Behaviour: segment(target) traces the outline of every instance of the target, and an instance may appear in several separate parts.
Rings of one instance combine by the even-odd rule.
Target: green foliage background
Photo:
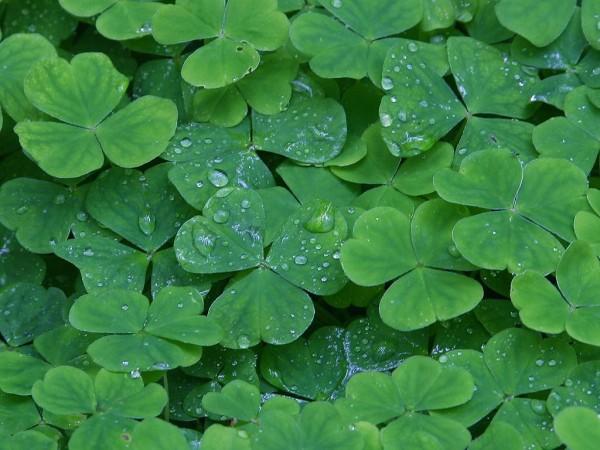
[[[0,450],[493,450],[596,450],[600,436],[600,193],[598,155],[600,148],[600,0],[0,0]]]

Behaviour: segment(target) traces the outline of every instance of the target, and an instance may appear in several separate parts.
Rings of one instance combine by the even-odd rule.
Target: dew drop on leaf
[[[312,215],[304,224],[305,229],[313,233],[325,233],[330,231],[335,227],[334,205],[330,202],[322,202],[315,210]]]
[[[210,232],[204,225],[200,224],[195,224],[192,230],[192,237],[194,246],[203,256],[208,257],[214,249],[216,239],[215,235]]]
[[[156,219],[154,215],[148,214],[144,214],[138,218],[138,224],[139,228],[144,235],[148,236],[152,234],[155,230],[156,226]]]
[[[211,184],[215,187],[222,187],[226,186],[229,182],[228,176],[222,171],[215,169],[211,169],[208,174],[208,179]]]
[[[217,210],[213,215],[213,221],[219,224],[223,224],[227,222],[229,218],[229,212],[225,210],[219,209],[221,210]]]

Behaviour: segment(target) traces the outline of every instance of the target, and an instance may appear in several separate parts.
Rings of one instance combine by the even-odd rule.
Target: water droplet
[[[88,247],[89,248],[85,248],[82,253],[85,256],[90,256],[88,257],[94,256],[94,251],[92,249]]]
[[[155,231],[156,225],[156,219],[154,215],[148,214],[144,214],[138,218],[138,225],[143,234],[147,236],[151,235]]]
[[[123,304],[121,307],[121,309],[124,311],[126,311],[130,308],[129,307],[127,304]]]
[[[307,259],[306,257],[302,255],[297,255],[299,256],[295,256],[294,261],[295,264],[300,265],[304,265],[307,263]]]
[[[229,218],[229,212],[226,210],[219,209],[213,214],[213,218],[214,222],[221,224],[223,224],[227,222]]]
[[[22,215],[26,213],[28,211],[28,207],[24,205],[20,207],[16,210],[16,212],[18,215]]]
[[[387,77],[383,77],[381,83],[382,88],[387,91],[393,89],[394,86],[393,81],[391,78]]]
[[[88,217],[87,213],[83,211],[79,211],[76,215],[77,220],[83,222],[87,221]]]
[[[62,194],[58,194],[54,199],[54,203],[58,205],[63,204],[64,204],[66,199],[64,195]]]
[[[152,32],[152,25],[149,23],[144,23],[138,30],[139,33],[148,33]]]
[[[222,187],[226,186],[229,182],[227,175],[223,172],[219,170],[213,169],[208,174],[208,179],[213,186],[218,187]]]
[[[247,432],[243,430],[239,430],[237,433],[239,437],[243,439],[247,439],[248,438],[248,434]]]
[[[332,202],[320,202],[320,205],[316,207],[312,215],[304,224],[304,228],[308,231],[314,233],[325,233],[331,231],[335,225],[335,211]]]
[[[210,232],[203,224],[198,223],[193,226],[192,233],[193,242],[194,246],[203,256],[208,257],[214,248],[216,239],[215,235]]]
[[[392,122],[392,118],[389,114],[385,113],[381,113],[383,114],[380,114],[380,121],[382,126],[386,128],[391,126],[393,121]]]
[[[204,182],[200,180],[201,181],[197,181],[195,185],[196,185],[197,188],[202,188],[204,186]]]
[[[451,256],[456,257],[460,257],[461,255],[456,246],[452,244],[448,248],[448,252]]]
[[[243,199],[240,205],[242,209],[248,209],[250,206],[250,201],[246,199]]]
[[[250,340],[248,336],[242,334],[238,337],[237,342],[238,346],[240,349],[244,349],[249,348],[250,344]]]
[[[180,145],[185,148],[189,148],[192,144],[192,140],[188,138],[185,138],[180,141]]]
[[[135,369],[130,372],[130,377],[134,379],[140,378],[141,376],[139,369]]]
[[[407,47],[410,52],[417,52],[419,47],[418,46],[415,42],[409,42]]]
[[[448,356],[446,355],[441,355],[439,358],[439,362],[443,364],[447,362],[448,362]]]

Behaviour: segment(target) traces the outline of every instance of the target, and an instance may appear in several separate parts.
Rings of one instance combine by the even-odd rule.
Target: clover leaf
[[[36,34],[14,34],[0,42],[0,58],[3,62],[3,75],[0,81],[0,102],[6,114],[16,121],[28,119],[36,119],[41,117],[41,113],[37,111],[27,98],[24,91],[24,80],[32,65],[42,60],[55,58],[57,54],[55,49],[49,41],[40,35]]]
[[[388,289],[382,298],[379,309],[383,322],[393,328],[404,331],[422,328],[439,320],[446,320],[464,313],[475,307],[483,296],[482,288],[475,280],[448,270],[471,270],[470,264],[463,259],[452,243],[451,234],[453,225],[468,214],[466,210],[448,204],[440,200],[431,200],[420,205],[411,220],[401,212],[387,207],[374,208],[360,216],[354,225],[353,238],[347,241],[342,248],[342,264],[349,279],[360,285],[372,286],[398,278]],[[408,311],[420,311],[415,315]]]
[[[561,258],[556,271],[556,280],[560,291],[540,274],[533,272],[526,272],[519,275],[513,280],[511,287],[511,298],[515,306],[519,309],[521,319],[529,328],[549,333],[559,333],[566,330],[571,336],[580,341],[595,345],[600,345],[600,336],[593,325],[597,316],[597,298],[600,287],[597,281],[600,270],[600,263],[589,245],[580,241],[575,241],[569,247]]]
[[[544,339],[533,331],[514,328],[508,328],[494,335],[485,346],[483,353],[473,350],[453,350],[439,357],[440,362],[444,365],[463,368],[472,374],[476,387],[471,400],[462,405],[435,413],[460,422],[467,426],[475,423],[502,404],[492,420],[492,425],[500,422],[512,425],[520,434],[525,445],[530,445],[543,447],[557,445],[555,436],[548,426],[551,417],[543,401],[523,395],[546,390],[553,387],[558,387],[567,377],[576,364],[575,352],[565,341],[555,337]]]
[[[596,412],[588,408],[580,407],[572,407],[566,409],[557,416],[554,422],[554,426],[557,434],[563,443],[573,450],[586,450],[594,448],[600,435],[599,430],[600,421]]]
[[[558,386],[554,388],[548,397],[547,402],[548,411],[555,417],[563,410],[570,407],[587,407],[598,411],[600,408],[598,401],[599,388],[598,381],[600,377],[600,366],[598,361],[589,361],[580,364],[572,370],[562,386]]]
[[[203,309],[202,299],[194,289],[179,287],[164,288],[150,305],[145,297],[134,292],[122,290],[104,290],[80,297],[71,308],[69,319],[72,325],[77,329],[88,332],[110,334],[93,342],[88,348],[88,353],[99,365],[113,371],[124,372],[134,371],[163,370],[182,365],[191,365],[199,359],[201,352],[201,346],[214,345],[222,339],[222,332],[219,326],[210,319],[199,314]],[[107,322],[106,318],[111,316],[115,318]]]
[[[376,71],[382,57],[390,46],[398,39],[388,38],[409,29],[421,21],[423,14],[422,2],[418,0],[411,0],[399,3],[390,0],[362,2],[358,0],[333,1],[329,0],[319,0],[319,4],[325,8],[330,15],[319,9],[302,14],[293,20],[290,30],[290,37],[295,47],[310,57],[310,67],[317,75],[327,78],[336,78],[347,77],[359,79],[368,75],[375,81],[381,76]]]
[[[167,174],[170,168],[167,164],[155,166],[144,173],[134,170],[114,168],[104,172],[93,182],[86,198],[86,210],[101,223],[147,252],[155,251],[176,234],[177,227],[191,215],[192,209],[186,205],[169,182]]]
[[[30,430],[17,433],[10,437],[4,438],[0,445],[0,450],[54,450],[58,449],[56,441],[41,432]]]
[[[150,96],[140,98],[109,116],[121,100],[127,87],[128,80],[116,70],[108,57],[100,53],[83,53],[74,57],[70,63],[60,58],[55,58],[41,61],[32,68],[25,79],[25,92],[28,98],[37,109],[59,120],[61,122],[36,121],[19,123],[15,130],[24,149],[50,175],[60,178],[72,178],[87,174],[103,166],[104,154],[113,162],[122,167],[134,167],[149,162],[161,153],[174,132],[177,119],[177,109],[171,101]],[[77,158],[72,158],[70,150],[73,146],[77,147]]]
[[[295,449],[317,450],[326,448],[333,450],[361,450],[364,446],[362,437],[356,429],[351,429],[332,405],[324,402],[314,402],[304,407],[300,414],[291,414],[280,411],[267,411],[261,414],[259,431],[252,437],[253,447],[267,450],[278,450],[284,448]]]
[[[29,398],[0,393],[0,417],[2,421],[2,426],[0,426],[0,432],[3,436],[16,434],[24,431],[39,424],[41,420],[41,418],[33,401]]]
[[[574,165],[562,159],[537,159],[523,166],[509,150],[487,150],[473,153],[463,161],[458,172],[447,169],[440,170],[434,177],[434,184],[440,196],[450,202],[492,210],[460,220],[452,232],[453,240],[459,252],[470,262],[486,269],[497,270],[507,269],[514,274],[530,269],[545,274],[553,272],[563,251],[562,245],[555,235],[571,241],[574,237],[572,223],[576,212],[585,207],[585,194],[587,190],[587,182],[584,173]],[[551,185],[539,181],[550,174],[561,181],[562,190],[558,191]]]
[[[98,32],[109,39],[120,40],[133,39],[150,35],[152,30],[151,19],[161,5],[159,2],[144,1],[140,2],[127,0],[101,0],[97,1],[59,0],[60,5],[71,14],[80,17],[86,17],[98,16],[95,22]]]
[[[30,282],[34,284],[41,284],[44,278],[46,271],[46,265],[43,259],[39,256],[31,253],[24,249],[17,241],[14,233],[0,226],[0,289],[8,285],[20,282]]]
[[[241,380],[234,380],[223,387],[222,391],[216,392],[210,392],[204,395],[202,399],[202,405],[205,410],[211,413],[231,418],[249,421],[255,418],[258,412],[260,405],[260,395],[257,387],[251,384]]]
[[[538,2],[530,0],[500,0],[497,4],[495,8],[498,19],[501,24],[508,29],[522,36],[536,46],[541,47],[548,45],[560,35],[567,26],[572,15],[575,9],[576,3],[574,0],[551,0],[543,2]],[[540,20],[544,22],[545,26],[539,27]]]
[[[449,368],[427,357],[421,356],[410,357],[390,375],[377,372],[367,372],[354,375],[347,384],[345,397],[336,403],[336,407],[353,422],[364,420],[377,424],[396,419],[382,429],[382,441],[385,448],[397,448],[398,442],[411,441],[408,435],[412,433],[417,442],[421,438],[443,443],[442,448],[464,448],[470,440],[469,432],[456,421],[421,413],[463,404],[473,397],[473,378],[466,370],[458,368]],[[425,380],[421,375],[425,369],[429,375]]]
[[[240,0],[230,0],[226,2],[177,0],[174,5],[162,5],[152,19],[152,32],[155,39],[162,44],[176,44],[202,39],[214,39],[194,51],[186,60],[182,68],[182,76],[190,84],[210,89],[223,87],[237,81],[256,69],[260,61],[259,51],[274,51],[281,47],[287,38],[288,20],[285,14],[277,10],[277,2],[273,0],[262,0],[252,5]],[[254,14],[254,7],[261,11],[260,15]]]
[[[411,156],[430,149],[436,142],[467,117],[467,128],[473,114],[480,122],[479,127],[493,120],[476,116],[486,114],[517,118],[527,118],[534,112],[529,103],[529,87],[537,79],[526,73],[516,62],[504,57],[500,51],[477,40],[466,37],[451,37],[448,42],[448,58],[453,76],[466,109],[443,79],[420,54],[418,46],[392,47],[386,57],[383,70],[382,86],[387,95],[382,99],[380,110],[380,121],[383,127],[383,137],[393,155]],[[463,141],[461,148],[465,148],[461,157],[470,151],[470,143]],[[473,67],[480,64],[482,68],[475,78]],[[483,90],[481,86],[492,86],[491,90]],[[504,139],[511,139],[510,132]]]

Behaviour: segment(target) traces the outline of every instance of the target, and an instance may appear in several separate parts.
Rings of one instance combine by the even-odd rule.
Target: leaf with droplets
[[[76,216],[82,210],[83,195],[80,189],[72,190],[54,183],[30,178],[17,178],[4,183],[0,188],[0,222],[9,229],[16,231],[16,238],[22,246],[31,251],[38,253],[51,253],[56,245],[66,240],[69,236],[72,225],[77,221]]]
[[[29,282],[41,284],[45,276],[46,270],[46,265],[44,261],[40,256],[33,254],[22,247],[18,242],[14,233],[0,226],[0,289],[10,284],[21,282]]]
[[[323,400],[328,398],[339,388],[346,373],[347,365],[343,353],[343,330],[336,327],[322,327],[307,337],[282,347],[269,346],[262,352],[260,367],[263,375],[267,381],[281,389],[295,395],[310,399]],[[306,376],[309,371],[311,376]]]
[[[225,335],[221,343],[225,347],[242,349],[256,345],[261,341],[277,345],[286,344],[295,340],[306,330],[313,320],[315,312],[310,296],[269,269],[259,268],[232,279],[221,295],[212,303],[208,316],[223,328]]]
[[[125,170],[117,168],[104,172],[92,183],[86,199],[86,209],[96,220],[136,245],[144,251],[153,252],[176,234],[178,228],[192,213],[192,209],[186,205],[169,182],[167,174],[171,166],[164,164],[152,168],[143,173],[136,170]]]
[[[121,288],[141,292],[144,286],[147,268],[149,261],[145,254],[110,239],[99,237],[88,237],[69,240],[55,247],[56,255],[72,263],[80,270],[83,283],[88,291],[92,291],[107,288]]]
[[[547,401],[547,406],[550,413],[555,416],[565,409],[574,406],[588,407],[596,411],[600,411],[600,404],[597,399],[600,394],[600,362],[598,360],[581,363],[571,371],[563,386],[556,386],[549,395]]]
[[[311,293],[319,295],[328,295],[337,292],[347,283],[347,279],[343,272],[339,259],[340,247],[348,232],[346,220],[339,210],[331,202],[315,200],[308,203],[291,216],[283,227],[280,235],[273,244],[266,260],[267,264],[279,275],[293,284]]]
[[[419,57],[418,47],[414,46],[415,51],[407,54],[396,48],[391,48],[386,57],[383,70],[382,86],[387,95],[382,99],[379,111],[380,121],[383,128],[382,136],[392,154],[405,157],[416,155],[431,148],[441,138],[445,135],[465,117],[467,111],[443,79]]]
[[[233,271],[256,267],[262,259],[265,222],[265,213],[261,198],[255,191],[238,188],[222,188],[207,203],[203,211],[203,216],[197,216],[187,221],[177,233],[174,246],[177,258],[181,266],[186,270],[193,273],[215,273]]]
[[[216,392],[210,392],[204,395],[202,401],[202,405],[205,410],[211,413],[230,418],[235,418],[240,420],[249,421],[253,419],[257,416],[260,405],[260,394],[258,388],[251,384],[241,380],[234,380],[223,387],[222,391]]]
[[[326,162],[339,154],[342,150],[346,137],[347,132],[345,112],[341,105],[331,98],[307,97],[297,94],[292,97],[289,106],[286,110],[274,115],[263,115],[254,111],[252,117],[254,143],[258,150],[279,154],[300,162],[313,164]]]

